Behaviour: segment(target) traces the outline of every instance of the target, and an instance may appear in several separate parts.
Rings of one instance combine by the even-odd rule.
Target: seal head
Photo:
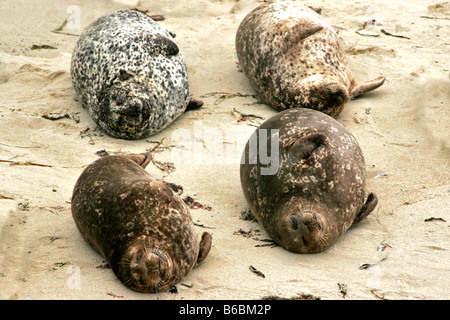
[[[79,230],[89,243],[102,254],[117,277],[128,287],[136,291],[153,293],[165,291],[185,277],[192,269],[206,258],[210,249],[212,239],[210,233],[204,233],[199,242],[187,204],[163,182],[153,179],[144,169],[151,159],[150,153],[138,155],[118,156],[108,156],[98,159],[86,168],[80,176],[75,186],[72,198],[72,215]]]
[[[377,197],[371,193],[366,200],[365,179],[365,168],[363,154],[355,138],[338,122],[325,114],[312,109],[298,108],[283,111],[267,120],[253,133],[260,138],[256,149],[251,148],[250,138],[244,151],[240,169],[241,185],[247,202],[256,219],[260,222],[274,241],[290,251],[302,253],[311,253],[323,251],[333,244],[349,227],[365,218],[376,207]],[[271,163],[266,163],[260,160],[265,156],[264,139],[273,156],[274,150],[277,158]],[[263,169],[274,163],[278,163],[277,170],[272,170],[270,174],[265,174]],[[252,154],[257,156],[257,161],[251,161]],[[273,148],[274,141],[279,145]]]
[[[294,2],[282,1],[284,2],[266,2],[252,11],[244,18],[237,30],[235,45],[240,66],[253,88],[262,101],[279,111],[297,107],[312,108],[323,112],[335,118],[342,110],[347,101],[382,85],[384,81],[384,76],[358,85],[354,79],[346,59],[342,43],[333,28],[324,22],[318,13],[310,8]]]
[[[154,97],[150,94],[151,90],[150,85],[145,78],[133,76],[128,72],[122,69],[113,84],[105,89],[101,101],[102,107],[99,109],[98,122],[101,128],[113,135],[128,139],[145,136],[146,129],[151,125],[154,119],[155,111],[158,107],[158,103]]]

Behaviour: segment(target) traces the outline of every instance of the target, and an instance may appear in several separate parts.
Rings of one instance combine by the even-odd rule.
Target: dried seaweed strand
[[[0,143],[0,145],[7,146],[7,147],[20,148],[31,148],[29,149],[34,148],[40,148],[40,146],[21,146],[11,145],[3,143]]]
[[[371,289],[373,290],[370,290],[373,295],[379,299],[384,300],[390,300],[386,298],[385,298],[384,294],[383,296],[381,296],[375,292],[375,289]]]
[[[201,98],[210,97],[211,97],[215,95],[222,95],[228,97],[254,97],[254,95],[250,94],[233,93],[216,91],[214,92],[210,92],[200,96]]]
[[[155,21],[161,21],[165,20],[165,18],[164,16],[159,14],[153,15],[149,14],[150,10],[146,9],[140,9],[136,7],[129,10],[133,10],[142,13],[146,15]]]
[[[261,272],[251,265],[250,264],[249,270],[250,268],[250,271],[263,278],[265,278],[265,275]]]
[[[46,49],[56,49],[58,48],[48,45],[38,45],[34,44],[31,46],[31,50]]]
[[[427,16],[420,16],[420,18],[430,19],[443,20],[450,20],[450,18],[445,17],[441,17]]]
[[[4,160],[0,160],[0,162],[10,163],[10,165],[30,166],[50,167],[54,167],[52,165],[42,164],[31,162],[22,162],[18,161]]]
[[[434,221],[441,221],[446,222],[446,220],[442,218],[438,217],[432,217],[428,218],[424,220],[425,222]]]
[[[202,224],[196,223],[194,221],[194,225],[202,228],[211,229],[215,229],[217,228],[213,227],[206,226]]]
[[[411,39],[411,38],[401,35],[396,35],[388,32],[383,29],[379,30],[382,31],[380,32],[386,35],[394,37],[407,39]]]
[[[51,31],[53,33],[62,34],[71,36],[75,36],[77,37],[80,35],[67,32],[62,31],[63,29],[67,24],[68,20],[66,18],[61,25],[61,26]]]
[[[261,116],[256,115],[252,114],[246,114],[239,111],[234,108],[233,107],[233,111],[239,114],[242,118],[251,120],[253,120],[249,118],[257,118],[262,120],[265,119]]]

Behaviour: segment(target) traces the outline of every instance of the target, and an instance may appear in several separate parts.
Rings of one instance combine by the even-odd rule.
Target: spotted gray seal
[[[184,112],[190,100],[189,94],[188,75],[184,58],[170,33],[145,14],[132,10],[118,10],[105,15],[92,22],[81,34],[73,51],[71,65],[71,76],[74,89],[82,105],[87,108],[91,117],[101,129],[113,137],[125,139],[141,139],[158,132],[170,124]]]
[[[245,148],[240,168],[241,184],[245,198],[253,214],[276,243],[293,252],[312,253],[323,251],[335,242],[348,228],[364,219],[377,205],[377,196],[371,192],[366,199],[365,180],[365,164],[362,152],[354,136],[332,117],[312,109],[296,108],[283,111],[265,121],[249,140]],[[278,162],[277,171],[272,174],[263,174],[261,170],[271,164],[261,160],[265,153],[264,146],[276,153],[277,159],[271,161]],[[258,150],[252,148],[250,140],[259,139]],[[275,149],[272,144],[279,142]]]
[[[384,83],[385,78],[381,77],[361,84],[357,84],[346,61],[343,46],[335,31],[321,19],[320,15],[310,8],[297,3],[287,2],[269,2],[263,4],[252,11],[244,18],[238,28],[235,41],[238,59],[242,70],[259,97],[267,104],[279,111],[295,107],[313,108],[334,117],[340,113],[348,100],[375,89]]]
[[[188,207],[180,197],[163,182],[153,179],[144,169],[151,159],[149,153],[139,155],[117,156],[106,156],[95,161],[82,172],[74,188],[71,203],[72,215],[78,229],[88,242],[102,254],[117,277],[128,287],[136,291],[154,293],[167,290],[182,279],[197,265],[205,259],[209,252],[212,239],[210,234],[205,232],[199,242]]]

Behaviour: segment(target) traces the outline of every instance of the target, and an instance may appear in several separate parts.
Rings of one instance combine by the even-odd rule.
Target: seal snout
[[[312,102],[311,106],[316,109],[334,117],[340,114],[345,104],[350,98],[347,88],[341,84],[337,82],[328,82],[328,79],[316,84],[312,84],[310,91],[311,98]]]
[[[152,123],[154,115],[153,105],[154,105],[152,98],[146,94],[138,94],[134,93],[122,84],[113,88],[110,94],[110,99],[105,99],[108,106],[104,108],[103,122],[105,123],[104,128],[111,135],[123,138],[125,137],[129,139],[139,139],[145,133],[148,126]]]
[[[316,213],[312,211],[306,211],[293,215],[292,215],[288,218],[291,222],[292,228],[295,230],[299,229],[300,226],[303,225],[310,231],[314,230],[315,229],[321,229],[321,226]]]
[[[125,103],[122,100],[123,98],[119,96],[115,103],[121,107],[116,109],[120,116],[125,117],[130,121],[134,121],[138,123],[149,119],[151,114],[150,115],[151,109],[149,105],[145,100],[133,97],[134,98],[128,98]]]
[[[156,250],[141,249],[143,250],[131,250],[122,260],[120,273],[122,282],[130,288],[140,292],[155,293],[167,290],[172,284],[166,282],[166,278],[170,275],[171,265],[170,260],[164,252]]]
[[[318,252],[320,245],[320,235],[323,228],[317,214],[312,211],[304,211],[290,215],[285,221],[285,225],[284,227],[288,236],[284,241],[287,249],[294,252]]]

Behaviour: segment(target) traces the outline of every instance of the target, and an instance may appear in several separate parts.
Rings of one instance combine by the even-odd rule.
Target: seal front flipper
[[[291,27],[283,25],[280,29],[288,33],[287,36],[283,35],[285,38],[286,43],[285,44],[285,48],[286,50],[294,46],[298,43],[320,31],[324,28],[322,25],[310,19],[304,19],[295,25]]]
[[[179,49],[177,45],[173,40],[161,35],[159,35],[154,38],[149,39],[150,42],[152,47],[152,53],[157,54],[163,54],[167,56],[170,56],[175,55],[179,53]]]
[[[195,266],[199,265],[207,256],[211,248],[212,241],[212,237],[210,233],[206,232],[205,231],[202,235],[202,239],[201,239],[198,257]]]
[[[375,208],[378,202],[378,198],[376,194],[372,193],[371,192],[368,196],[366,203],[363,205],[360,211],[355,218],[352,225],[354,225],[358,223],[367,217]]]
[[[350,98],[353,99],[363,94],[378,88],[379,87],[383,84],[385,80],[385,76],[381,76],[377,78],[372,80],[367,81],[361,84],[356,84],[351,90],[350,94]]]
[[[322,133],[311,133],[296,140],[292,144],[290,148],[290,153],[295,155],[295,159],[309,159],[314,152],[322,145],[323,145],[327,137]]]

